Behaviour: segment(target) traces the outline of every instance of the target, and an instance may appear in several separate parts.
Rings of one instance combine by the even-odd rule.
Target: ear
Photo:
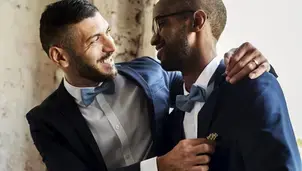
[[[63,49],[59,47],[53,46],[51,48],[50,46],[49,52],[49,56],[51,60],[55,63],[61,68],[64,69],[62,68],[66,68],[68,67],[70,63],[68,53]]]
[[[199,10],[194,13],[193,25],[193,29],[197,32],[201,30],[204,26],[206,21],[208,18],[207,14],[202,10]]]

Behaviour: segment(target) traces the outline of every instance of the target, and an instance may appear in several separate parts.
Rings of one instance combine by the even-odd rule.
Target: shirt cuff
[[[152,158],[147,160],[142,161],[140,164],[140,171],[158,171],[157,166],[157,157]]]

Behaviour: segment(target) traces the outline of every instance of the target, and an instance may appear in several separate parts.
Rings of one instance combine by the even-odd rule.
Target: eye
[[[158,24],[159,29],[160,29],[165,26],[166,22],[165,20],[159,20],[157,24]]]
[[[111,31],[111,27],[108,27],[106,31],[106,35],[109,35]]]
[[[97,42],[100,38],[100,35],[96,36],[95,36],[92,41],[92,43],[93,43]]]

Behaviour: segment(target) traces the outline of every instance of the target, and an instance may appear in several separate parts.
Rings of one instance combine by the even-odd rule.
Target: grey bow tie
[[[176,107],[185,112],[191,112],[192,108],[193,109],[195,102],[205,102],[206,98],[206,92],[203,88],[193,85],[192,86],[190,90],[190,94],[188,95],[178,95],[176,98]]]
[[[81,89],[82,102],[83,102],[85,106],[89,106],[93,101],[97,94],[101,93],[106,94],[113,94],[115,91],[115,85],[113,81],[114,80],[109,80],[105,82],[100,86],[96,87],[93,89]]]

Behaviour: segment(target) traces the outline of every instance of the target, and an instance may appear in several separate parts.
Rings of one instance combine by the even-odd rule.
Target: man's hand
[[[226,53],[224,57],[226,66],[227,81],[228,81],[233,84],[248,75],[251,79],[255,79],[261,75],[265,72],[270,70],[270,65],[267,60],[261,53],[261,52],[254,47],[254,46],[247,42],[247,43],[242,44],[239,48],[230,50],[230,51]]]
[[[165,155],[157,158],[158,170],[161,171],[206,171],[209,169],[207,164],[210,162],[210,157],[208,156],[214,152],[214,147],[213,143],[208,140],[203,138],[198,138],[200,139],[188,139],[180,141],[172,150]]]

